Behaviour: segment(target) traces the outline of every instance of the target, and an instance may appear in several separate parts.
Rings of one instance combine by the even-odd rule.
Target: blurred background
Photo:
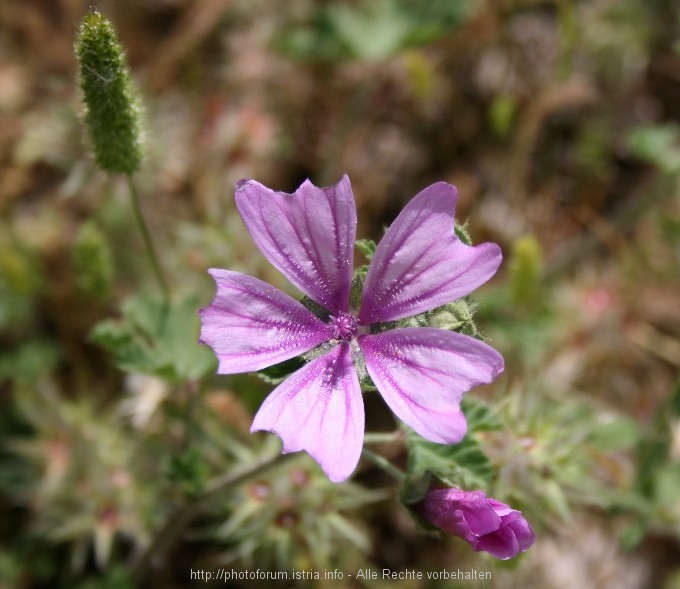
[[[679,589],[680,585],[680,4],[671,0],[130,0],[1,0],[0,16],[0,588],[103,588],[211,586],[190,578],[190,570],[238,569],[393,569],[492,571],[491,581],[390,582],[388,587],[572,588]],[[474,242],[497,241],[505,253],[498,276],[476,293],[478,329],[506,358],[506,373],[494,384],[471,393],[491,407],[494,425],[476,435],[490,469],[488,494],[523,510],[539,536],[531,550],[508,564],[471,551],[462,541],[423,535],[394,496],[394,484],[366,463],[351,484],[335,486],[304,455],[212,502],[178,537],[151,575],[131,581],[128,568],[176,508],[199,494],[206,481],[256,457],[273,436],[248,436],[249,420],[272,385],[251,376],[215,377],[213,354],[197,345],[197,309],[210,303],[214,287],[206,271],[210,266],[246,272],[293,292],[253,245],[233,206],[233,185],[244,176],[278,190],[293,192],[306,177],[318,185],[333,185],[344,172],[350,176],[359,212],[358,236],[376,239],[415,193],[440,179],[458,186],[457,220],[466,221]],[[146,156],[137,186],[175,301],[169,331],[157,330],[157,287],[132,216],[124,180],[97,171],[84,130],[73,43],[80,21],[91,6],[109,16],[118,32],[145,107]],[[379,398],[366,398],[369,429],[389,430],[395,425]],[[281,586],[387,587],[389,582],[343,580]],[[388,444],[378,450],[403,465],[403,447]]]

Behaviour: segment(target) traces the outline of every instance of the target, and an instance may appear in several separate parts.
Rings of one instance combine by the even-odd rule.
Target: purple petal
[[[429,493],[425,502],[427,518],[437,526],[446,531],[464,538],[469,542],[474,543],[474,537],[486,534],[497,530],[501,524],[501,518],[494,511],[487,501],[486,495],[481,491],[475,491],[467,492],[456,489],[435,489]]]
[[[468,493],[464,501],[460,507],[464,514],[465,519],[469,525],[472,532],[477,536],[481,536],[496,531],[501,525],[502,519],[494,510],[489,503],[485,494],[481,491],[473,491]]]
[[[274,432],[283,440],[283,453],[305,450],[315,459],[333,482],[342,482],[352,474],[359,461],[363,442],[364,428],[364,411],[359,382],[351,357],[349,344],[342,343],[326,354],[312,361],[296,372],[275,389],[265,400],[254,419],[251,431],[264,430]]]
[[[531,526],[524,518],[520,511],[514,511],[513,513],[503,518],[503,526],[511,529],[517,540],[520,552],[526,551],[535,542],[535,534]]]
[[[498,511],[502,521],[498,529],[494,532],[481,536],[476,549],[485,551],[502,560],[513,558],[520,552],[526,551],[534,542],[535,538],[534,531],[519,511],[510,508],[490,498],[489,503],[495,502],[503,506],[502,510]],[[510,511],[502,515],[499,511],[506,512],[506,508]],[[497,509],[495,504],[492,508]]]
[[[392,411],[405,423],[426,439],[440,443],[457,443],[464,437],[467,428],[466,419],[459,406],[463,393],[475,386],[493,381],[503,369],[503,358],[493,348],[474,338],[441,329],[424,327],[396,329],[377,334],[360,336],[358,340],[365,359],[368,372],[379,391]]]
[[[276,192],[252,180],[239,182],[236,188],[236,203],[241,216],[254,241],[265,256],[293,285],[316,302],[332,312],[348,311],[352,275],[356,226],[356,209],[349,179],[346,174],[335,186],[324,188],[316,187],[307,179],[294,194]]]
[[[436,525],[439,517],[451,511],[458,509],[459,504],[464,498],[466,492],[459,489],[451,488],[436,488],[429,491],[426,497],[420,505],[419,510],[424,517]],[[461,518],[463,512],[459,512]]]
[[[517,539],[511,529],[506,527],[502,527],[496,531],[480,537],[475,550],[487,552],[498,559],[505,560],[516,557],[520,550]]]
[[[461,510],[451,510],[446,513],[441,515],[437,520],[432,522],[439,528],[468,542],[471,546],[476,547],[478,538],[471,528],[469,524],[466,520]]]
[[[277,289],[257,279],[240,273],[212,268],[210,272],[216,282],[217,290],[214,298],[210,305],[200,310],[201,326],[200,342],[209,346],[213,349],[219,361],[218,373],[225,374],[254,371],[287,360],[311,349],[332,337],[332,328],[319,319],[300,303]]]
[[[426,497],[414,508],[434,525],[465,540],[477,551],[485,551],[500,559],[509,559],[526,550],[532,545],[535,539],[535,534],[520,512],[493,498],[487,498],[483,490],[465,491],[455,488],[434,488],[429,491]]]
[[[501,263],[501,250],[496,244],[487,243],[472,247],[465,245],[455,236],[453,216],[458,194],[454,186],[441,182],[432,185],[421,192],[405,207],[380,241],[370,265],[364,286],[362,306],[358,317],[361,324],[390,321],[412,316],[453,301],[468,294],[493,276]]]
[[[488,498],[488,503],[494,510],[498,515],[502,517],[514,512],[515,513],[519,513],[518,511],[503,503],[493,498]]]

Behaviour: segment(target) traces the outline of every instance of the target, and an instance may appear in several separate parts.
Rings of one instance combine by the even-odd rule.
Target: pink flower
[[[429,491],[424,500],[415,506],[416,511],[435,526],[468,542],[475,551],[485,551],[499,559],[505,560],[516,557],[520,552],[524,552],[534,543],[535,537],[534,531],[520,512],[492,498],[487,498],[484,492],[480,490],[469,492],[452,488],[437,488]]]
[[[218,357],[220,374],[256,371],[316,349],[319,354],[272,391],[254,418],[251,431],[266,430],[280,435],[284,452],[307,450],[334,482],[344,481],[352,474],[360,458],[364,432],[363,398],[353,360],[362,354],[368,373],[390,408],[405,423],[428,440],[448,444],[459,442],[465,436],[467,423],[459,405],[463,393],[479,384],[491,382],[503,370],[503,359],[494,349],[474,338],[446,330],[426,327],[379,330],[375,324],[403,319],[462,298],[491,277],[501,263],[500,247],[489,243],[470,248],[454,235],[455,187],[441,182],[424,189],[405,207],[378,245],[366,276],[360,309],[350,308],[357,212],[349,180],[345,175],[335,187],[319,188],[306,180],[293,195],[274,191],[250,179],[236,184],[236,205],[247,228],[262,253],[294,286],[329,312],[322,320],[296,300],[260,280],[233,271],[210,269],[218,289],[212,303],[200,311],[202,326],[200,341],[212,347]]]

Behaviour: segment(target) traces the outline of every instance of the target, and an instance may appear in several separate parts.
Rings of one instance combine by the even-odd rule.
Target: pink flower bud
[[[425,498],[415,506],[416,511],[435,526],[468,542],[475,551],[485,551],[499,559],[505,560],[516,557],[520,552],[524,552],[533,544],[535,537],[534,531],[519,511],[492,498],[488,498],[483,491],[479,490],[470,492],[452,488],[437,488],[429,491]]]

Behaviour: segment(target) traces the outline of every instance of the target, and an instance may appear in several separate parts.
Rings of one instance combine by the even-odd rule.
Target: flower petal
[[[503,503],[493,498],[488,498],[487,500],[489,504],[499,516],[503,517],[514,512],[515,513],[519,513],[518,511]]]
[[[519,543],[511,528],[502,526],[496,531],[480,537],[475,549],[478,551],[484,551],[501,560],[507,560],[516,557],[520,551]]]
[[[464,437],[467,427],[466,419],[459,406],[463,393],[475,386],[493,381],[503,371],[503,358],[493,348],[474,338],[441,329],[424,327],[395,329],[376,334],[359,336],[359,344],[364,356],[368,372],[379,391],[392,411],[405,423],[426,439],[440,443],[457,443]]]
[[[533,544],[535,537],[533,530],[520,512],[492,498],[487,498],[483,490],[465,491],[455,488],[434,488],[429,491],[424,499],[414,506],[415,510],[432,524],[467,541],[475,551],[485,551],[500,559],[514,558],[518,553],[526,550]]]
[[[274,191],[253,180],[243,181],[236,186],[236,203],[241,216],[254,241],[265,256],[293,285],[316,302],[332,312],[348,311],[352,274],[357,219],[354,199],[349,179],[346,174],[335,186],[324,188],[316,187],[307,179],[293,195]]]
[[[501,517],[497,515],[487,501],[486,495],[481,491],[468,492],[453,488],[432,489],[420,508],[420,513],[434,525],[467,541],[476,548],[478,536],[492,532],[498,529],[501,524]]]
[[[359,382],[352,360],[348,343],[342,343],[326,354],[312,361],[296,372],[276,388],[265,400],[254,419],[250,432],[264,430],[274,432],[283,440],[283,453],[305,450],[315,459],[333,482],[342,482],[351,476],[359,461],[363,443],[364,427],[364,410]]]
[[[521,512],[515,510],[515,512],[503,518],[503,526],[511,529],[517,540],[520,552],[526,551],[535,542],[535,534],[531,526],[524,518]]]
[[[199,341],[213,349],[219,361],[218,373],[225,374],[254,371],[294,357],[311,349],[332,337],[332,327],[319,319],[300,303],[281,291],[257,279],[240,273],[212,268],[209,272],[216,281],[217,291],[211,304],[199,311],[202,327]]]
[[[480,536],[496,531],[502,523],[502,519],[490,505],[484,492],[480,490],[467,493],[464,501],[460,504],[459,508],[463,511],[466,522],[468,523],[473,534]]]
[[[511,508],[505,504],[490,497],[488,503],[500,518],[501,522],[497,530],[480,536],[476,549],[485,551],[502,560],[513,558],[520,552],[527,551],[535,541],[535,533],[520,511]]]
[[[468,294],[493,276],[501,262],[501,250],[496,244],[487,243],[472,247],[465,245],[455,236],[453,216],[457,199],[457,192],[454,186],[441,182],[422,190],[402,211],[380,241],[370,265],[365,281],[362,305],[358,318],[361,324],[391,321],[415,315],[453,301]]]

